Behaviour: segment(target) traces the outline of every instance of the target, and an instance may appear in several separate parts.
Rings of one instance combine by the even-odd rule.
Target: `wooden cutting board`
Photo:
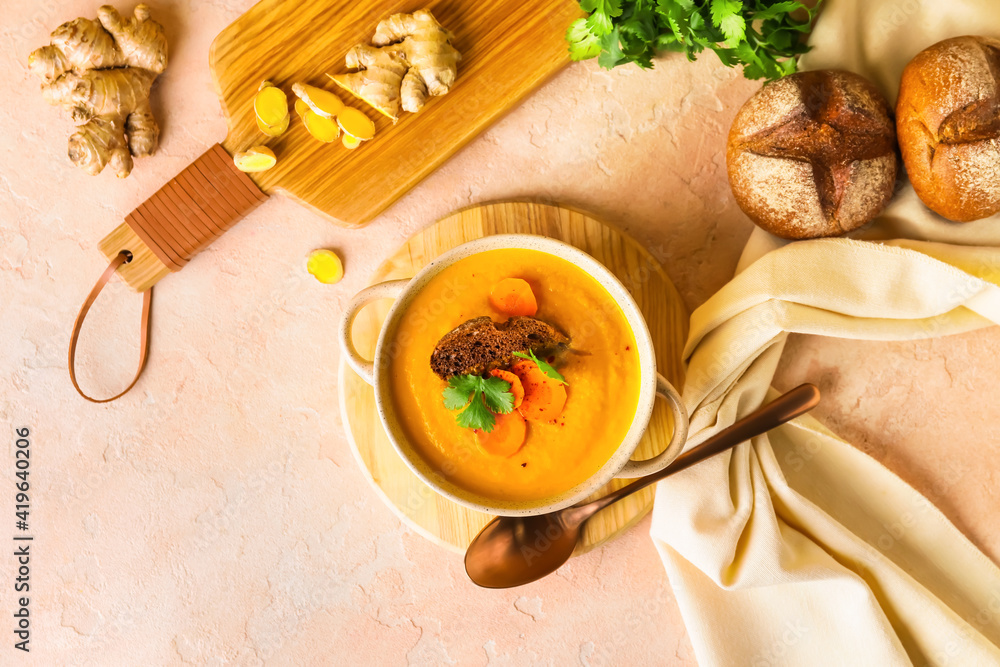
[[[531,203],[497,203],[461,210],[416,234],[376,270],[371,282],[412,277],[422,267],[447,250],[468,241],[492,234],[527,233],[549,236],[577,246],[606,265],[628,288],[646,319],[656,351],[658,370],[678,389],[683,384],[682,349],[687,336],[688,318],[685,306],[660,264],[648,251],[622,231],[579,212],[560,207]],[[402,520],[424,536],[453,551],[462,552],[491,516],[464,507],[437,494],[410,471],[393,449],[378,418],[373,389],[342,361],[339,372],[341,416],[356,459],[380,497]],[[654,488],[648,488],[602,511],[588,522],[577,554],[588,551],[623,532],[644,516],[652,507]],[[354,341],[359,353],[372,359],[379,330],[391,302],[376,302],[361,312],[354,325]],[[649,428],[637,450],[636,459],[648,458],[665,449],[672,432],[668,408],[658,400]],[[592,496],[602,496],[628,482],[614,480]]]
[[[296,81],[336,90],[325,74],[345,72],[344,55],[355,43],[368,43],[379,20],[393,13],[428,8],[454,35],[453,45],[462,53],[457,83],[446,96],[434,98],[417,114],[403,114],[396,125],[359,101],[351,101],[348,94],[337,89],[344,101],[369,111],[377,126],[376,138],[352,152],[337,144],[323,145],[311,137],[296,117],[285,135],[269,143],[280,158],[274,169],[250,176],[265,193],[281,192],[302,202],[339,223],[352,226],[367,223],[568,62],[564,32],[581,11],[574,0],[406,0],[262,0],[222,32],[211,45],[210,66],[230,130],[222,145],[232,154],[264,139],[256,124],[251,101],[264,78],[288,91]]]
[[[230,156],[253,145],[269,145],[279,158],[276,167],[250,176],[246,183],[268,195],[281,192],[342,226],[357,227],[370,221],[569,62],[564,34],[571,21],[582,15],[576,0],[365,0],[262,0],[220,33],[212,44],[209,64],[229,129],[221,145]],[[325,74],[345,72],[344,55],[355,43],[369,43],[379,21],[394,13],[412,11],[427,7],[454,35],[453,43],[462,54],[456,84],[447,95],[431,99],[418,114],[403,113],[397,124],[335,87]],[[352,152],[339,143],[324,144],[311,137],[293,111],[290,128],[279,138],[268,138],[257,129],[252,100],[264,79],[284,89],[292,103],[291,84],[300,81],[336,91],[345,102],[366,111],[376,124],[376,136]],[[184,226],[192,206],[205,208],[225,202],[178,198],[189,182],[169,183],[158,200],[150,199],[131,221],[114,230],[100,245],[109,259],[126,249],[136,257],[118,272],[136,291],[146,289],[191,258],[184,253],[152,252],[150,234],[136,233],[136,225],[154,219],[167,230]],[[250,207],[256,191],[247,196],[236,186],[233,204],[238,216],[224,219],[207,215],[206,227],[226,229],[249,210],[240,205],[244,199]],[[198,168],[187,173],[187,181],[201,183],[199,172],[234,180],[233,174],[220,174],[203,155]]]

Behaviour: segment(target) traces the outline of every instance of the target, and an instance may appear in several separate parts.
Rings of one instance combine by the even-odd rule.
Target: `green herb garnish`
[[[796,71],[796,57],[809,49],[800,36],[810,31],[821,1],[811,8],[797,1],[753,0],[579,0],[580,7],[590,15],[572,22],[566,34],[571,60],[583,60],[597,56],[599,64],[607,69],[632,61],[642,68],[652,68],[652,58],[661,51],[683,52],[691,61],[706,48],[713,50],[727,67],[743,64],[745,78],[774,80]],[[803,18],[793,18],[794,11]]]
[[[535,362],[538,367],[544,375],[563,384],[568,384],[563,376],[552,366],[546,362],[538,358],[530,348],[527,353],[521,352],[513,352],[514,356]]]
[[[513,409],[514,398],[510,390],[510,384],[498,377],[483,378],[477,375],[457,375],[450,378],[448,387],[443,391],[444,405],[448,410],[463,410],[456,417],[457,423],[462,427],[482,430],[487,433],[492,432],[495,422],[494,413],[503,414],[510,413]]]

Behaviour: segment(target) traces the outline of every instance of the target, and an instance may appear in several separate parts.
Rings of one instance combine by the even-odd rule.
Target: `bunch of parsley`
[[[566,34],[572,60],[582,60],[597,57],[600,65],[607,69],[632,61],[643,68],[652,68],[652,58],[661,51],[683,52],[691,61],[706,48],[714,51],[726,66],[743,65],[745,78],[774,80],[795,71],[797,55],[809,50],[800,37],[810,30],[819,6],[809,8],[799,1],[748,0],[580,0],[580,6],[590,16],[573,21]]]

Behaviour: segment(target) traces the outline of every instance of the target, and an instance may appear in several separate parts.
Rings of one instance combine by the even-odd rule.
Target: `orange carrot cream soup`
[[[555,496],[588,479],[608,461],[626,436],[637,409],[640,384],[640,364],[634,336],[621,309],[599,282],[570,262],[545,252],[521,249],[497,249],[467,257],[440,271],[415,297],[399,321],[390,367],[393,402],[408,439],[423,458],[458,486],[486,498],[507,501],[535,501]]]

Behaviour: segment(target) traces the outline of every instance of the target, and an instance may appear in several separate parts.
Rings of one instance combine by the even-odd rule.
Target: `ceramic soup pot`
[[[656,369],[654,348],[646,323],[636,303],[624,286],[603,264],[577,248],[548,237],[515,234],[489,236],[456,247],[429,263],[412,279],[389,281],[371,286],[357,294],[348,305],[340,326],[340,343],[347,362],[363,379],[374,387],[378,415],[392,446],[415,475],[441,495],[470,508],[495,515],[521,516],[547,513],[578,503],[614,478],[636,478],[661,470],[678,455],[687,437],[688,417],[678,392]],[[574,264],[596,280],[620,308],[634,336],[638,355],[640,383],[637,408],[627,433],[608,460],[592,476],[557,496],[531,501],[509,501],[493,499],[465,490],[450,480],[447,472],[429,463],[409,442],[394,404],[389,374],[394,338],[400,318],[416,295],[439,272],[459,260],[494,249],[526,249],[550,254]],[[379,332],[374,361],[365,360],[355,349],[352,339],[352,326],[359,312],[369,303],[384,298],[395,299]],[[672,415],[673,431],[670,442],[664,451],[650,459],[635,462],[631,457],[650,422],[656,396],[666,399]]]

